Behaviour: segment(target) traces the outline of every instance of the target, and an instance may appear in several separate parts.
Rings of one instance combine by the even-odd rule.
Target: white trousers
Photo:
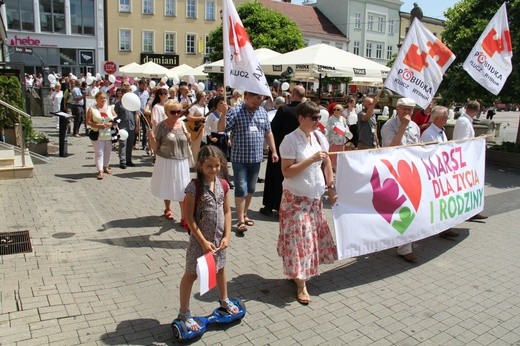
[[[92,142],[95,153],[95,160],[96,166],[98,171],[103,171],[103,167],[109,167],[111,151],[112,149],[112,144],[111,140],[97,140]]]

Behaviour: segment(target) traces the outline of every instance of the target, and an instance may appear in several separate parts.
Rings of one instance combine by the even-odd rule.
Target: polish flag
[[[342,136],[346,136],[345,135],[347,131],[346,127],[342,124],[339,122],[337,122],[334,124],[333,131]]]
[[[224,84],[230,87],[270,97],[271,93],[270,89],[263,71],[256,56],[252,45],[247,33],[237,12],[232,0],[223,0],[223,44],[224,66]]]
[[[506,4],[504,2],[489,23],[465,61],[463,67],[472,78],[493,94],[498,95],[502,89],[513,68],[512,63],[512,58],[513,54],[511,38],[508,23]]]
[[[214,253],[208,251],[208,253],[198,258],[197,259],[197,274],[199,279],[200,285],[200,295],[204,294],[215,287],[217,283],[216,276],[216,265],[214,257]]]
[[[317,127],[318,127],[320,131],[324,132],[325,130],[325,126],[320,122],[318,122]]]

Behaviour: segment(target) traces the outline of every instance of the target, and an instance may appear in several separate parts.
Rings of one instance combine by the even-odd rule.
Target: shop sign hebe
[[[106,61],[104,64],[104,72],[107,74],[114,74],[117,70],[117,65],[112,61]]]

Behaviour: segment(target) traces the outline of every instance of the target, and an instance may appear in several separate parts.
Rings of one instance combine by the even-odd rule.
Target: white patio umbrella
[[[253,51],[261,64],[264,60],[282,55],[282,54],[270,49],[266,48],[259,48]],[[224,64],[223,59],[216,61],[211,63],[204,66],[204,72],[209,73],[223,73]]]
[[[194,76],[195,80],[204,80],[208,78],[208,74],[204,72],[204,67],[207,66],[203,64],[191,70],[187,71],[180,75],[178,76],[182,79],[186,79],[190,76]]]
[[[170,70],[160,65],[151,61],[146,63],[132,68],[128,71],[124,73],[127,76],[135,77],[156,78],[161,78],[165,76],[171,79],[174,75]]]
[[[177,66],[170,69],[170,70],[174,75],[179,76],[183,75],[186,71],[192,70],[194,68],[191,66],[186,64],[182,64],[182,65]]]
[[[317,44],[267,59],[260,63],[266,75],[280,75],[292,71],[294,74],[293,78],[302,80],[309,79],[314,79],[327,76],[330,77],[351,77],[355,83],[357,77],[362,83],[375,82],[382,83],[390,70],[388,67],[373,61],[348,52],[326,44]]]
[[[119,68],[119,74],[124,74],[131,71],[135,68],[140,66],[138,63],[134,62],[133,62]]]

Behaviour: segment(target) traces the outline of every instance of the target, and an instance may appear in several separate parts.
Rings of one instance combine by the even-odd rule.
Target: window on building
[[[209,55],[212,51],[212,50],[209,44],[209,37],[210,39],[209,35],[205,35],[205,55]]]
[[[378,16],[377,19],[378,26],[377,31],[380,32],[384,32],[385,30],[385,18],[381,16]]]
[[[355,13],[354,16],[355,14],[354,23],[354,29],[359,29],[357,30],[361,29],[361,13]]]
[[[7,28],[12,30],[35,31],[35,20],[34,15],[33,0],[20,0],[18,1],[7,1],[5,4],[6,10]]]
[[[215,20],[215,16],[216,8],[215,0],[206,0],[205,13],[205,19],[208,20]]]
[[[339,49],[343,49],[343,43],[339,42],[336,42],[335,45],[335,47]]]
[[[129,29],[119,29],[119,50],[122,51],[131,51],[131,30]]]
[[[308,39],[304,39],[304,44],[307,48],[309,45],[310,41]]]
[[[176,33],[170,32],[166,32],[165,35],[164,49],[165,53],[176,53]]]
[[[44,32],[61,33],[65,33],[65,5],[63,0],[40,0],[39,4],[40,20],[41,30]]]
[[[95,21],[94,0],[70,0],[71,22],[71,29],[72,33],[76,34],[91,35],[95,35]]]
[[[378,43],[377,45],[376,43],[376,59],[382,59],[383,57],[383,45],[382,43]]]
[[[119,0],[119,12],[131,12],[131,0]]]
[[[374,17],[373,15],[369,14],[367,18],[367,30],[369,31],[373,31]]]
[[[142,44],[143,44],[142,48],[143,52],[146,52],[151,53],[154,51],[153,47],[154,35],[153,31],[143,31],[143,35],[142,37],[143,41]]]
[[[176,16],[176,0],[165,0],[165,16]]]
[[[388,23],[388,33],[391,35],[395,34],[394,33],[395,27],[394,20],[392,19],[390,19]]]
[[[187,34],[186,37],[186,54],[196,54],[196,34]]]
[[[388,47],[387,45],[387,54],[386,58],[387,60],[391,60],[392,59],[393,51],[393,47],[389,45]]]
[[[372,55],[372,43],[368,42],[366,44],[366,52],[365,57],[370,58]]]
[[[354,54],[359,55],[360,55],[360,41],[354,41],[353,52]]]
[[[189,18],[196,18],[196,0],[187,0],[186,3],[186,17]]]
[[[152,14],[154,13],[154,9],[153,7],[154,5],[153,0],[142,0],[142,13],[145,14]]]
[[[328,41],[322,41],[321,43],[323,44],[330,45],[330,42]]]

